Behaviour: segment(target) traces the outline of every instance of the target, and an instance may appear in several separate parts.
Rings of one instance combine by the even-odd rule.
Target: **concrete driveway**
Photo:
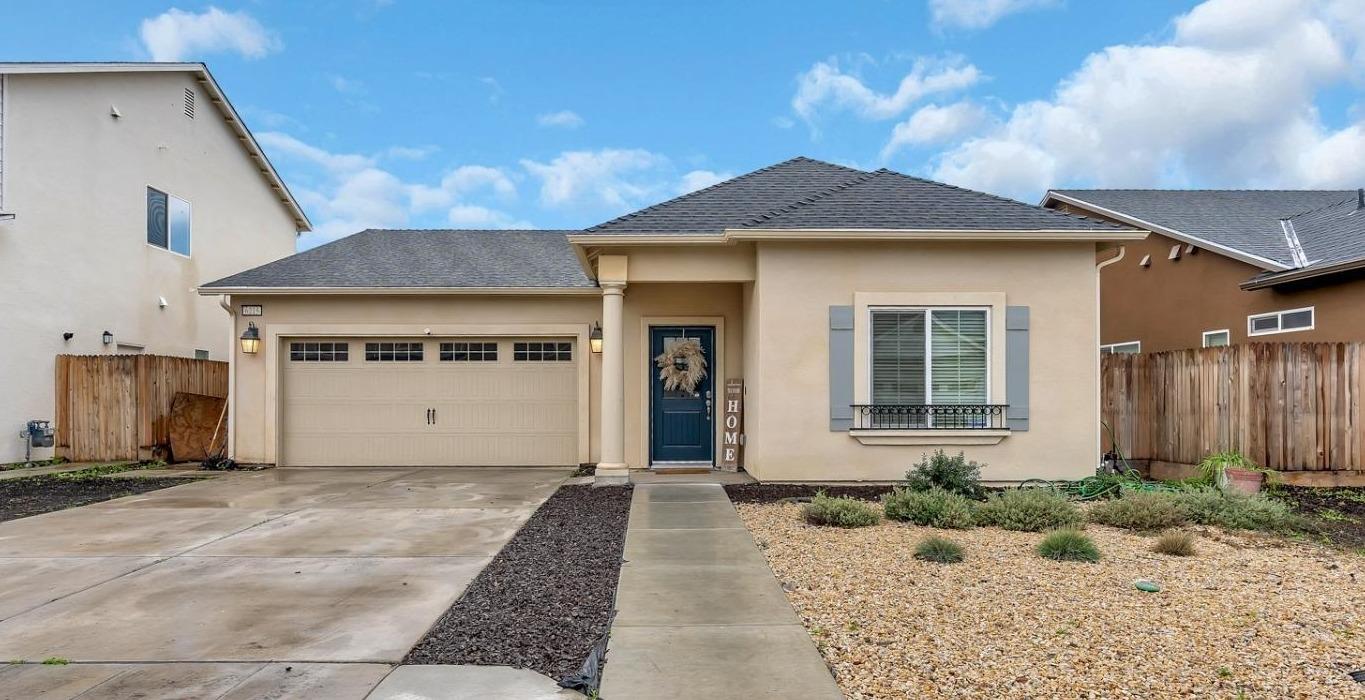
[[[0,698],[195,697],[301,697],[362,698],[383,678],[535,510],[570,475],[567,469],[317,469],[232,473],[211,480],[0,524],[0,659],[26,662],[0,667]],[[36,663],[51,658],[70,660],[67,666]]]

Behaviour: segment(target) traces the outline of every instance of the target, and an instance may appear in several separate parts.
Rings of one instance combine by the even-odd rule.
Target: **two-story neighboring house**
[[[24,448],[18,434],[28,420],[54,418],[54,357],[59,354],[150,353],[226,360],[230,346],[227,315],[216,299],[201,297],[192,291],[201,282],[293,254],[298,233],[310,229],[308,220],[204,64],[74,63],[0,63],[0,463],[23,458]]]
[[[1146,240],[1125,245],[1121,258],[1108,251],[1101,265],[1101,342],[1103,352],[1148,352],[1255,342],[1365,341],[1365,194],[1357,190],[1053,190],[1046,195],[1042,205],[1062,211],[1132,225],[1153,232]]]

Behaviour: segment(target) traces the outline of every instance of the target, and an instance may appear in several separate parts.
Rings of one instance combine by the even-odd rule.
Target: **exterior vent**
[[[1172,260],[1176,260],[1180,259],[1181,255],[1181,245],[1176,243],[1171,249],[1168,255],[1168,259]]]
[[[184,113],[186,117],[193,119],[195,115],[196,100],[194,91],[189,88],[185,88],[184,93]]]
[[[1151,262],[1151,255],[1145,255],[1139,263],[1140,267],[1146,268],[1150,266]]]

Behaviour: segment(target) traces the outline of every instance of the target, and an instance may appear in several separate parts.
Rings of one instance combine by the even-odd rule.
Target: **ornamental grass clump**
[[[942,450],[937,450],[932,456],[924,455],[922,460],[906,473],[906,486],[912,491],[926,491],[935,487],[973,499],[979,498],[983,492],[980,482],[980,473],[983,465],[973,461],[967,461],[964,453],[960,452],[955,456],[950,457]]]
[[[1172,530],[1161,534],[1153,544],[1152,549],[1156,553],[1182,557],[1193,556],[1197,553],[1195,545],[1195,537],[1192,533]]]
[[[973,504],[966,497],[937,487],[924,491],[919,491],[897,488],[882,497],[882,503],[885,516],[892,520],[904,521],[923,526],[947,529],[968,529],[974,525]]]
[[[847,528],[854,528],[875,525],[880,521],[880,516],[876,508],[869,503],[848,497],[831,497],[819,492],[802,510],[803,517],[809,524]]]
[[[1078,528],[1084,523],[1084,513],[1063,495],[1050,489],[1039,488],[1019,489],[1015,488],[996,494],[976,507],[975,520],[977,524],[995,526],[1007,530],[1036,532],[1060,528]]]
[[[1249,495],[1224,491],[1211,487],[1199,487],[1180,492],[1176,496],[1192,522],[1204,525],[1214,525],[1230,529],[1240,529],[1277,532],[1289,532],[1302,529],[1304,522],[1288,504],[1263,495]]]
[[[922,560],[945,564],[957,563],[963,561],[964,557],[962,547],[954,542],[945,538],[934,536],[930,536],[921,540],[916,546],[914,553],[914,558]]]
[[[1095,562],[1100,559],[1100,554],[1098,549],[1090,538],[1080,531],[1068,528],[1051,531],[1037,547],[1038,554],[1045,558],[1057,561],[1072,561]]]
[[[1177,496],[1171,493],[1138,491],[1125,493],[1121,497],[1096,503],[1090,507],[1087,516],[1091,522],[1125,529],[1150,532],[1185,525],[1189,520],[1189,515]]]

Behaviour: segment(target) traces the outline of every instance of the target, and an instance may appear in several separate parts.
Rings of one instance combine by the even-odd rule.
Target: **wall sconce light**
[[[590,333],[589,340],[591,352],[595,354],[599,354],[603,352],[603,332],[599,323],[595,323]]]
[[[249,322],[248,327],[242,334],[240,339],[242,352],[249,355],[254,355],[260,350],[260,338],[258,329],[253,322]]]
[[[107,330],[102,333],[101,338],[103,345],[110,345],[113,341],[113,334]]]

